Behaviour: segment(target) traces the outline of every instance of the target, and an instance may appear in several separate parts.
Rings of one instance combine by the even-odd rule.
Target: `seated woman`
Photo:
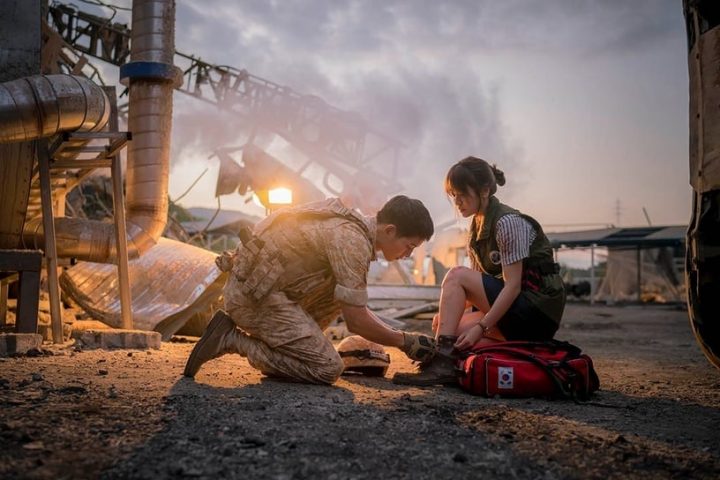
[[[504,173],[480,158],[468,157],[450,167],[445,180],[445,190],[462,217],[473,217],[468,238],[468,251],[473,267],[454,267],[447,274],[442,283],[439,313],[432,323],[437,342],[438,354],[430,361],[420,365],[419,372],[411,374],[398,374],[392,379],[396,384],[429,385],[457,383],[454,368],[458,352],[480,344],[514,340],[550,340],[558,329],[565,303],[565,294],[558,266],[554,261],[552,249],[540,225],[532,218],[499,202],[495,195],[498,185],[505,185]],[[471,313],[465,310],[472,306]]]

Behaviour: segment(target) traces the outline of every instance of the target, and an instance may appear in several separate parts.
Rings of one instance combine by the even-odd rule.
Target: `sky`
[[[484,158],[504,170],[508,182],[496,193],[500,200],[536,218],[548,231],[614,224],[621,226],[647,225],[644,209],[653,225],[687,224],[692,194],[688,181],[688,93],[687,52],[682,5],[680,0],[473,0],[465,1],[233,0],[177,1],[176,48],[211,63],[234,66],[301,93],[319,96],[339,109],[357,112],[373,127],[403,142],[399,172],[404,194],[424,200],[437,224],[456,218],[443,190],[443,177],[450,166],[468,154]],[[183,206],[216,206],[214,192],[218,166],[217,158],[208,158],[216,147],[243,144],[242,128],[196,100],[176,92],[170,196],[175,199],[208,167],[208,172],[182,200]],[[240,196],[222,196],[222,207],[253,210]]]

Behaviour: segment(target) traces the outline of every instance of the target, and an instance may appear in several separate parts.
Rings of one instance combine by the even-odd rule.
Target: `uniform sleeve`
[[[513,214],[501,216],[496,225],[496,240],[498,244],[501,262],[503,266],[512,264],[522,260],[530,256],[530,246],[537,234],[530,223],[519,215]]]
[[[360,227],[351,223],[346,223],[328,233],[326,240],[327,255],[336,280],[336,285],[334,293],[335,299],[346,304],[357,306],[366,306],[368,301],[367,286],[367,278],[370,262],[372,258],[372,246]]]

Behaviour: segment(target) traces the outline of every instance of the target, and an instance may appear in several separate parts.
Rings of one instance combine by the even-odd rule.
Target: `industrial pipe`
[[[133,137],[128,148],[126,187],[126,208],[129,258],[137,258],[155,244],[165,228],[168,208],[168,185],[170,154],[170,137],[172,117],[172,96],[175,83],[180,76],[177,68],[173,66],[175,5],[174,0],[134,0],[132,12],[131,62],[121,68],[121,80],[129,84],[129,103],[128,128]],[[59,257],[73,257],[82,260],[105,263],[112,262],[117,258],[114,225],[107,223],[71,218],[57,218],[55,222],[57,252]],[[24,234],[25,244],[43,244],[41,220],[35,219],[26,224]],[[38,105],[35,116],[40,117],[43,111]]]
[[[77,131],[98,131],[108,122],[110,110],[109,101],[101,88],[86,78],[67,75],[39,75],[0,83],[0,143],[26,141],[51,136],[62,132]]]

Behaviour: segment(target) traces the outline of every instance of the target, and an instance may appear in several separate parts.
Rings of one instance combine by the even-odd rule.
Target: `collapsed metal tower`
[[[227,66],[210,64],[192,55],[175,51],[174,62],[183,72],[182,83],[177,86],[177,91],[235,114],[255,130],[261,129],[275,133],[299,150],[312,162],[316,162],[327,171],[325,186],[329,188],[328,176],[338,177],[343,184],[352,184],[360,177],[369,179],[384,192],[391,193],[401,190],[401,185],[395,180],[400,151],[403,146],[400,142],[373,128],[356,113],[341,110],[328,104],[319,97],[301,94],[289,88],[251,74],[245,70]],[[48,52],[49,60],[56,69],[72,70],[87,67],[87,60],[71,53],[70,49],[118,66],[124,65],[128,57],[131,31],[126,25],[80,11],[71,6],[55,3],[48,9],[48,41],[54,45],[54,53]],[[388,174],[373,170],[374,165],[390,166]],[[88,75],[96,75],[96,70],[89,69]]]

